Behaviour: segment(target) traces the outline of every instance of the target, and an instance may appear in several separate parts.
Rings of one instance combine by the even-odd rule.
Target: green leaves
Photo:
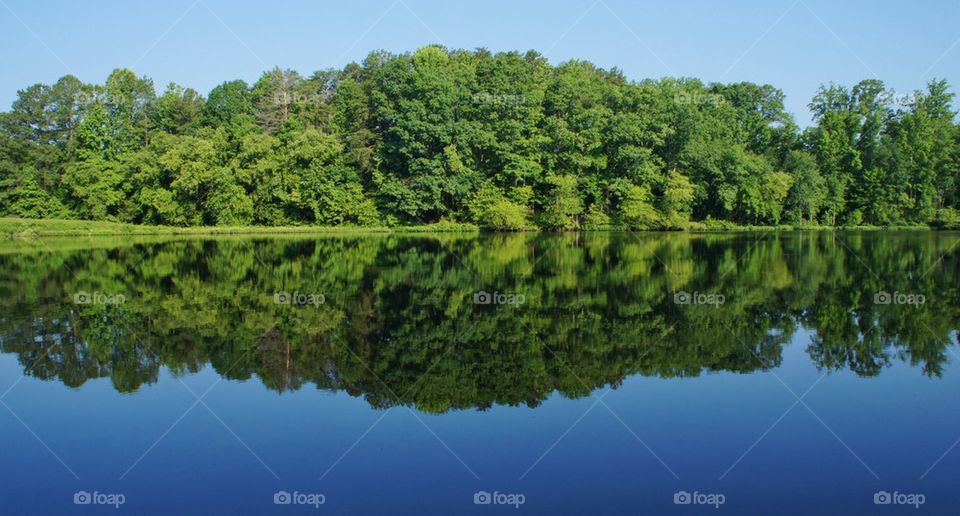
[[[472,220],[482,227],[498,230],[505,230],[512,231],[528,229],[531,225],[527,217],[528,209],[525,205],[506,198],[499,188],[494,185],[490,180],[481,185],[467,203],[468,211]]]
[[[97,220],[107,220],[116,221],[120,206],[124,198],[121,188],[123,180],[123,175],[118,164],[98,156],[91,156],[89,159],[78,161],[70,165],[64,176],[64,181],[69,187],[70,197],[75,205],[73,210],[83,218]]]
[[[157,98],[151,80],[124,68],[113,71],[103,85],[88,85],[69,75],[50,86],[37,83],[19,92],[10,112],[0,114],[0,213],[42,217],[65,216],[154,224],[405,224],[471,221],[490,228],[573,229],[621,224],[627,227],[683,229],[704,219],[723,225],[934,223],[943,210],[960,208],[960,136],[948,83],[936,79],[911,97],[899,100],[878,80],[865,80],[849,88],[832,84],[821,88],[809,105],[817,124],[801,133],[785,108],[783,91],[763,83],[708,84],[689,78],[628,82],[621,72],[574,60],[553,67],[538,53],[467,51],[428,46],[410,53],[373,52],[362,63],[318,71],[307,77],[278,67],[266,72],[251,86],[239,79],[216,86],[206,99],[194,90],[172,84]]]
[[[205,102],[202,96],[194,90],[171,83],[163,95],[157,98],[152,116],[152,124],[158,130],[170,134],[185,134],[195,129],[200,122]]]
[[[546,183],[548,187],[545,196],[545,200],[540,217],[540,226],[551,229],[576,229],[579,225],[579,216],[583,211],[583,205],[577,189],[578,182],[576,177],[571,175],[555,175],[548,177]]]

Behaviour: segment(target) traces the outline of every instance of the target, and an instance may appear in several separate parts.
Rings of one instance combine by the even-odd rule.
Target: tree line
[[[158,96],[150,79],[118,68],[99,86],[67,75],[52,85],[36,84],[20,91],[9,112],[0,113],[0,215],[30,218],[72,218],[166,225],[337,225],[390,226],[452,221],[499,229],[565,229],[588,228],[674,229],[721,225],[917,225],[960,226],[960,132],[948,83],[932,79],[925,89],[900,98],[879,80],[865,80],[851,87],[828,84],[808,103],[815,123],[802,131],[784,107],[784,93],[771,85],[706,83],[690,78],[629,81],[622,72],[575,60],[553,66],[539,53],[452,50],[429,45],[410,53],[372,52],[361,62],[304,75],[278,68],[265,72],[252,86],[239,79],[223,83],[205,95],[172,83]]]

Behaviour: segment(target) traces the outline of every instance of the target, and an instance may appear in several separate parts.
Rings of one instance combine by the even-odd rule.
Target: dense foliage
[[[705,372],[755,372],[780,365],[787,345],[804,346],[811,360],[824,371],[847,370],[869,377],[902,360],[934,378],[946,369],[960,318],[959,238],[953,232],[800,232],[735,235],[590,233],[409,236],[180,240],[158,242],[40,241],[0,254],[0,352],[17,354],[26,374],[75,386],[96,378],[110,378],[117,390],[128,392],[157,380],[165,367],[180,375],[211,366],[224,378],[257,379],[276,391],[309,386],[363,396],[376,407],[404,404],[435,412],[500,404],[535,406],[555,392],[574,398],[637,374],[669,378],[697,376]],[[722,294],[722,305],[675,304],[676,291]],[[522,294],[522,304],[475,304],[475,292]],[[322,304],[277,304],[276,292],[326,296]],[[73,304],[77,292],[125,297],[122,304]],[[875,303],[880,292],[926,296],[923,304]]]
[[[705,84],[695,79],[627,80],[618,69],[604,70],[584,61],[570,61],[553,67],[538,53],[448,50],[430,45],[408,54],[372,53],[361,63],[304,77],[290,70],[268,70],[253,86],[239,80],[222,83],[205,96],[172,83],[158,96],[151,81],[124,69],[114,71],[103,85],[90,85],[68,75],[52,85],[35,84],[19,92],[10,112],[0,113],[0,214],[32,218],[72,218],[166,225],[407,225],[449,220],[502,229],[602,227],[612,225],[641,229],[690,227],[692,220],[758,225],[880,225],[911,224],[960,225],[960,135],[947,83],[936,80],[907,98],[898,98],[878,80],[865,80],[851,87],[824,86],[809,104],[816,125],[801,131],[784,108],[784,94],[773,86],[748,83]]]

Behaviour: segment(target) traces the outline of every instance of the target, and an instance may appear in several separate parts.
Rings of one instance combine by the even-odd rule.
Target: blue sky
[[[537,2],[524,0],[471,2],[420,0],[284,1],[171,0],[161,3],[118,1],[53,2],[38,0],[0,0],[0,46],[4,65],[0,80],[0,104],[6,110],[20,88],[36,82],[50,83],[70,72],[85,81],[101,83],[113,68],[128,67],[153,79],[159,91],[171,80],[205,93],[224,80],[239,78],[252,82],[266,69],[279,66],[305,73],[362,59],[371,50],[407,51],[436,42],[454,48],[537,49],[555,63],[573,58],[590,60],[604,67],[618,66],[632,79],[667,76],[693,76],[709,81],[773,83],[787,94],[787,106],[803,125],[809,121],[806,105],[821,83],[835,82],[849,85],[866,78],[881,78],[901,95],[922,87],[930,77],[942,77],[960,87],[960,1],[909,1],[873,0],[692,1],[560,0]]]

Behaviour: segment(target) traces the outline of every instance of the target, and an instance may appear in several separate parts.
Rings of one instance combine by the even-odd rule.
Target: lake
[[[558,514],[749,514],[955,514],[960,502],[960,354],[956,340],[960,310],[960,232],[762,232],[718,234],[638,233],[364,235],[190,238],[73,238],[0,243],[0,476],[2,512],[11,514],[116,513],[335,514]]]

